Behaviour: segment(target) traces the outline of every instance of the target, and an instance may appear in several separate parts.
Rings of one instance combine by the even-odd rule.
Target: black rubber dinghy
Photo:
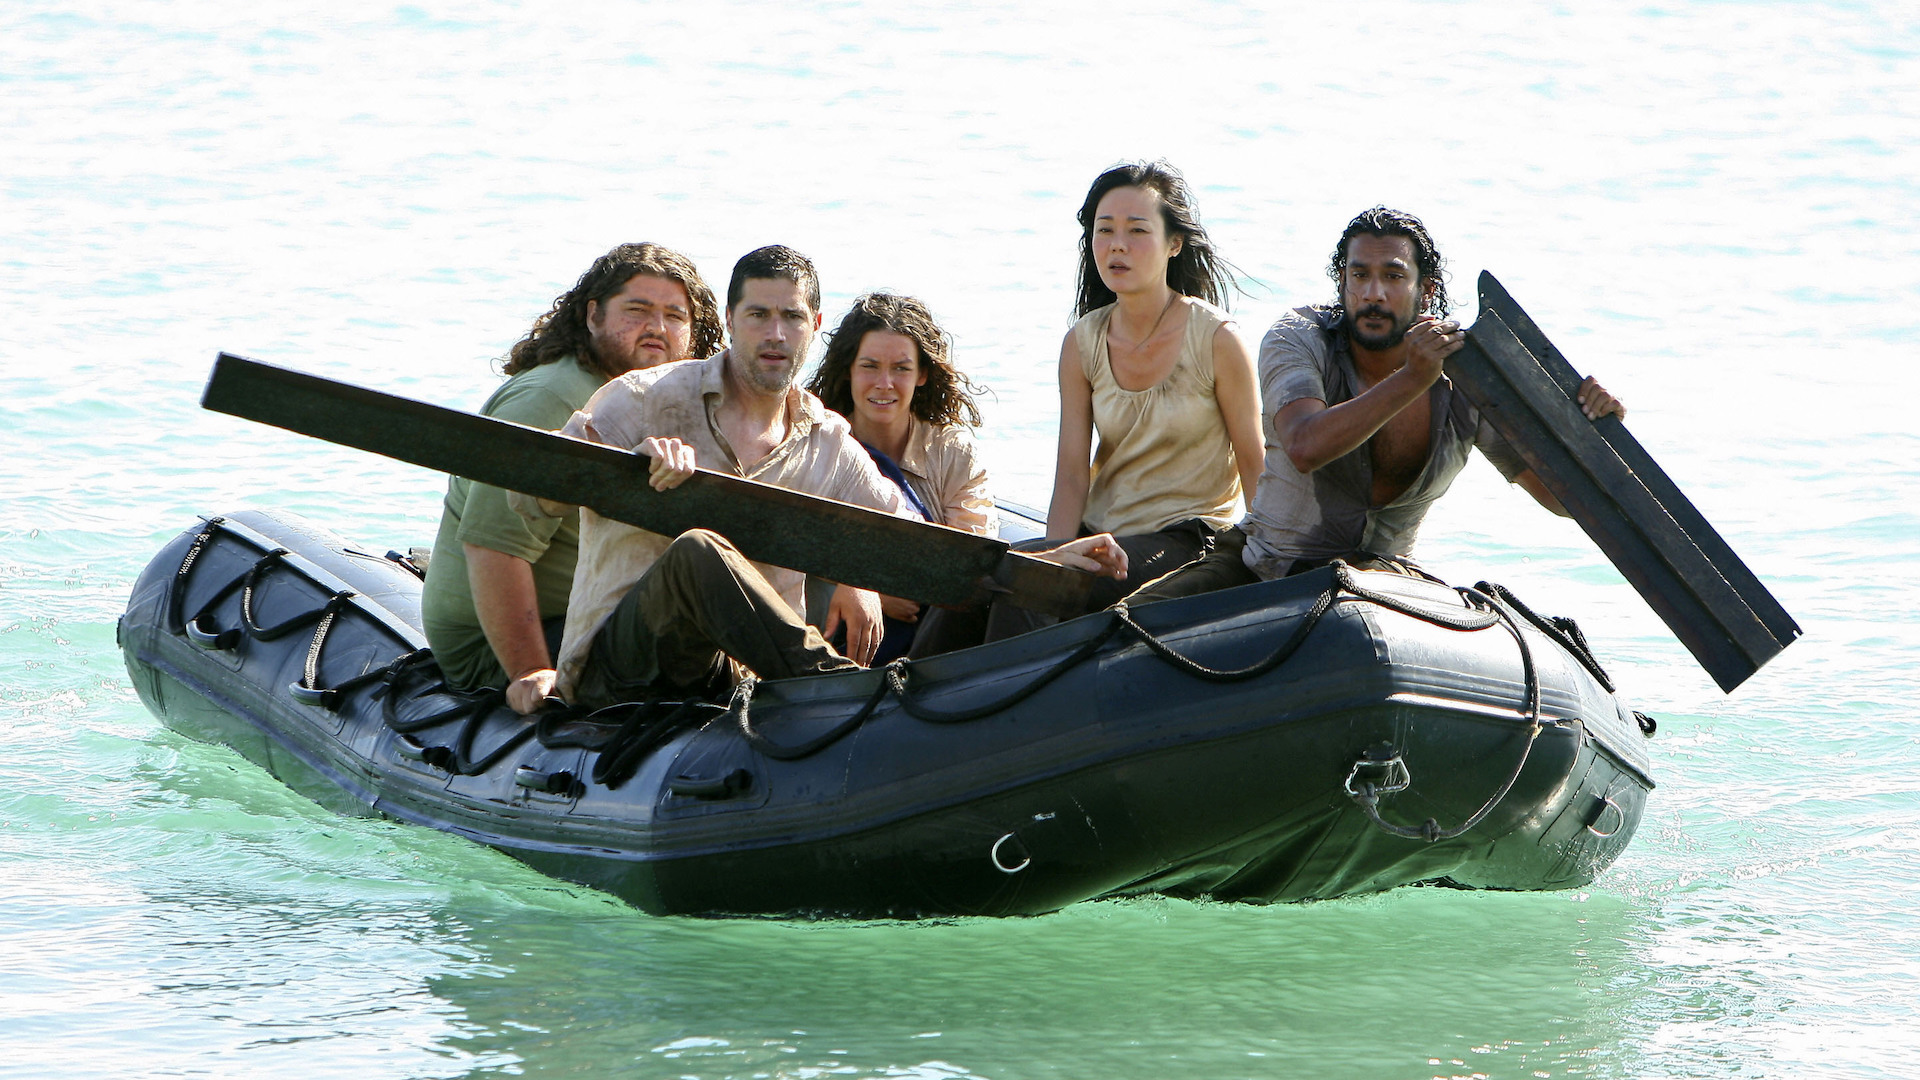
[[[402,558],[372,553],[288,515],[245,512],[201,521],[161,550],[138,581],[118,632],[134,687],[169,728],[234,748],[294,789],[329,807],[444,829],[496,848],[549,875],[602,889],[652,913],[894,917],[1035,914],[1094,898],[1150,893],[1264,903],[1332,898],[1423,882],[1496,889],[1562,889],[1588,884],[1630,841],[1653,785],[1643,742],[1653,723],[1623,706],[1571,621],[1542,619],[1497,586],[1469,590],[1337,565],[1287,579],[1077,619],[1015,638],[894,668],[742,685],[726,701],[640,702],[587,716],[516,717],[496,694],[462,695],[444,687],[419,628],[420,578]]]

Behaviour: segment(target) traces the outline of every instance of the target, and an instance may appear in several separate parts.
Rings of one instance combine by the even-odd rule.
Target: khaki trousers
[[[678,536],[625,596],[596,635],[576,689],[577,703],[591,708],[668,693],[723,691],[735,678],[734,663],[767,680],[849,669],[859,666],[837,652],[776,593],[761,574],[724,537],[706,530],[693,530]]]

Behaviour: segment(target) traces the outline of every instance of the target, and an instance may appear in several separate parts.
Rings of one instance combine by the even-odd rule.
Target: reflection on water
[[[1605,1068],[1637,1026],[1616,973],[1637,968],[1645,946],[1626,902],[1598,896],[1542,898],[1426,889],[1300,908],[1265,908],[1152,900],[1091,904],[1039,919],[870,925],[634,919],[621,910],[585,907],[468,919],[467,942],[493,956],[568,957],[562,972],[529,965],[477,977],[453,972],[429,980],[436,994],[457,1005],[476,1030],[457,1041],[468,1050],[512,1049],[533,1072],[636,1062],[642,1075],[737,1076],[908,1075],[949,1076],[1286,1075],[1298,1061],[1343,1062],[1353,1075],[1414,1075],[1432,1060],[1441,1075],[1465,1061],[1467,1070]]]

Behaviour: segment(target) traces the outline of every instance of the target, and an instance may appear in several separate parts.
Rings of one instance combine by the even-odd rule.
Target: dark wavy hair
[[[1163,160],[1152,162],[1129,162],[1112,166],[1095,179],[1076,217],[1082,228],[1079,265],[1080,275],[1075,311],[1076,318],[1116,300],[1115,294],[1102,282],[1092,254],[1093,231],[1100,201],[1109,192],[1120,187],[1136,187],[1155,191],[1160,196],[1164,226],[1169,236],[1182,239],[1182,249],[1168,262],[1167,283],[1178,293],[1227,307],[1229,293],[1235,290],[1233,266],[1220,256],[1198,219],[1192,194],[1180,172]]]
[[[982,391],[951,363],[951,341],[922,302],[912,297],[873,292],[858,298],[830,335],[826,350],[806,388],[832,409],[851,420],[854,410],[851,386],[851,371],[866,333],[885,330],[908,337],[917,347],[919,368],[927,373],[927,381],[913,392],[909,411],[927,424],[979,426],[982,419],[973,398]]]
[[[807,299],[811,310],[817,314],[820,309],[820,290],[814,265],[806,256],[785,245],[767,245],[749,252],[737,261],[731,275],[727,295],[727,311],[731,311],[739,302],[745,281],[751,279],[784,279],[799,285]]]
[[[536,319],[526,336],[513,345],[502,367],[505,374],[512,375],[568,357],[577,357],[610,379],[622,373],[609,370],[594,347],[587,319],[588,301],[603,305],[637,275],[651,275],[680,283],[689,297],[691,324],[690,357],[706,357],[718,351],[725,339],[716,299],[689,258],[659,244],[630,243],[617,246],[594,261],[572,289],[555,299],[551,309]]]
[[[1400,237],[1408,239],[1414,250],[1418,275],[1423,286],[1431,282],[1431,290],[1423,299],[1422,312],[1445,318],[1452,306],[1445,287],[1445,262],[1422,221],[1414,215],[1377,205],[1355,217],[1346,227],[1333,253],[1327,272],[1336,285],[1337,292],[1334,307],[1344,312],[1344,273],[1347,267],[1349,242],[1354,236],[1362,234],[1385,238]]]

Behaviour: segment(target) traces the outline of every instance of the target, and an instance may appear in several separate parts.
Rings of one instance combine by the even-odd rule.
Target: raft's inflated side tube
[[[1105,611],[1017,638],[892,669],[756,684],[730,701],[532,724],[489,695],[456,695],[441,684],[418,628],[419,580],[402,561],[369,553],[287,515],[246,512],[205,521],[163,548],[139,580],[119,632],[139,695],[172,728],[231,746],[323,805],[433,826],[489,844],[551,875],[604,889],[653,913],[1035,914],[1094,897],[1152,892],[1251,901],[1313,900],[1438,879],[1475,887],[1548,890],[1587,883],[1628,843],[1652,786],[1640,733],[1590,660],[1506,608],[1415,579],[1331,569],[1118,614]],[[1233,680],[1206,673],[1247,668],[1278,656],[1266,671]]]

